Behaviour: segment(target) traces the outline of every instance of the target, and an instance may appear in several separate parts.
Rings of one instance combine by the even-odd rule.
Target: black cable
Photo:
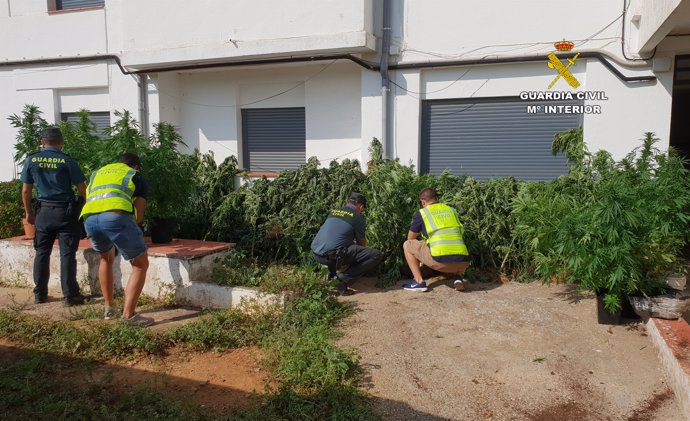
[[[655,47],[650,56],[646,58],[631,58],[626,55],[625,46],[625,27],[627,10],[629,6],[627,3],[627,0],[623,0],[623,15],[622,26],[621,45],[621,49],[623,57],[627,60],[632,61],[644,61],[652,59],[655,55],[658,47]]]

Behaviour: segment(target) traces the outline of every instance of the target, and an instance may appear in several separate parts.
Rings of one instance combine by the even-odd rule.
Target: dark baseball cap
[[[43,129],[41,133],[41,137],[42,139],[51,140],[61,140],[63,139],[63,135],[61,131],[58,127],[51,126],[44,129]]]
[[[361,204],[365,206],[366,206],[366,201],[365,197],[361,194],[356,192],[353,192],[350,197],[350,200],[356,204]]]

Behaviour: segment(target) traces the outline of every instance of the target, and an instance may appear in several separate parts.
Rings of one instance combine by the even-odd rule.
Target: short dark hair
[[[124,153],[120,158],[118,162],[123,163],[133,168],[133,167],[139,165],[141,168],[141,163],[140,159],[137,154],[131,153]]]
[[[52,146],[56,146],[60,144],[64,139],[61,130],[57,127],[53,126],[49,126],[42,130],[41,134],[41,138],[47,145]]]
[[[438,198],[437,194],[432,188],[426,187],[421,190],[419,194],[419,199],[422,200],[429,201],[433,201],[438,200]]]
[[[361,204],[365,206],[366,206],[366,201],[365,197],[361,193],[355,192],[353,192],[347,202],[354,205]]]

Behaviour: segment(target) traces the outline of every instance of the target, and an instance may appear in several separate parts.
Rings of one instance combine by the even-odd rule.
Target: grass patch
[[[113,395],[111,384],[89,381],[79,384],[72,384],[65,379],[64,362],[58,361],[42,353],[31,353],[19,361],[4,362],[0,369],[0,419],[25,420],[137,420],[144,419],[187,420],[197,421],[212,419],[197,405],[191,404],[186,400],[173,399],[146,389],[134,389],[119,395]],[[88,378],[85,373],[79,378]],[[87,370],[83,367],[77,370]]]
[[[86,306],[74,312],[71,319],[84,321],[78,324],[27,316],[18,311],[0,309],[0,336],[28,345],[34,349],[59,355],[103,359],[141,354],[163,354],[168,347],[180,345],[194,349],[219,351],[256,344],[264,350],[265,364],[271,372],[270,384],[278,385],[278,390],[265,396],[262,404],[240,415],[238,419],[247,420],[282,419],[288,420],[355,419],[360,420],[375,419],[364,396],[355,388],[359,377],[356,357],[336,347],[332,341],[341,334],[335,327],[336,322],[352,312],[352,308],[341,304],[321,281],[323,273],[313,268],[292,268],[276,266],[263,271],[266,288],[284,292],[284,302],[271,305],[249,302],[240,308],[208,312],[197,320],[165,332],[156,333],[146,329],[133,328],[121,323],[108,323],[93,319],[102,317],[99,306]],[[157,395],[141,391],[104,403],[96,392],[78,393],[66,401],[58,391],[43,398],[57,406],[44,412],[49,415],[62,411],[75,419],[207,419],[203,412],[188,411],[178,403],[171,406],[168,400]],[[28,419],[36,416],[29,404],[22,404],[21,396],[28,394],[46,394],[42,386],[34,390],[28,382],[29,391],[13,391],[8,399],[19,402],[20,413]],[[73,412],[75,407],[89,405],[88,412]],[[45,373],[46,367],[40,366],[38,371]],[[52,387],[62,390],[56,382]]]
[[[238,309],[231,309],[209,312],[194,321],[170,330],[170,338],[173,342],[187,345],[197,350],[208,350],[219,351],[257,344],[274,329],[281,316],[277,306],[263,306],[256,303],[248,303]]]
[[[38,350],[53,352],[64,355],[72,355],[96,358],[106,358],[130,356],[139,353],[161,354],[165,347],[165,338],[148,330],[131,327],[121,323],[111,324],[100,322],[89,323],[80,327],[65,321],[55,321],[45,318],[25,316],[18,312],[4,309],[0,309],[0,336],[29,345]]]
[[[315,394],[299,394],[292,390],[285,388],[273,394],[266,396],[262,405],[257,408],[245,412],[234,419],[243,421],[256,420],[295,420],[314,421],[329,420],[358,421],[377,420],[381,419],[372,412],[369,400],[353,386],[333,385],[328,385],[319,389]]]

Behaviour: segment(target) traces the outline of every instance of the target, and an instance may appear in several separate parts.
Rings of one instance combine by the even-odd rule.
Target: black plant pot
[[[597,319],[599,324],[613,325],[617,325],[621,323],[622,310],[618,310],[616,313],[612,314],[607,311],[604,306],[604,294],[598,293],[596,294],[597,302]]]
[[[171,243],[173,236],[173,232],[177,225],[176,221],[172,219],[162,218],[152,218],[150,222],[150,227],[151,239],[152,243],[158,244]]]

